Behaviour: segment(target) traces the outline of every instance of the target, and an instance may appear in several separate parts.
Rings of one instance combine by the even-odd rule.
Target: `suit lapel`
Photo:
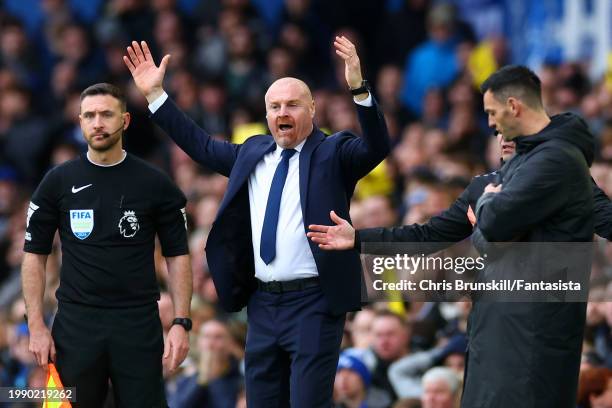
[[[306,208],[310,167],[310,163],[313,151],[325,138],[325,136],[316,126],[313,131],[306,141],[300,153],[299,160],[300,197],[302,213],[304,220],[306,216]]]
[[[217,216],[223,213],[227,206],[238,192],[253,170],[256,165],[262,158],[266,154],[274,150],[276,147],[275,141],[271,138],[252,148],[252,151],[246,152],[243,156],[239,156],[232,174],[230,174],[227,190],[219,209]],[[325,135],[317,127],[307,139],[300,153],[299,162],[300,196],[301,205],[303,216],[305,216],[310,168],[310,163],[313,151],[325,138]]]
[[[243,155],[238,157],[234,169],[230,175],[227,189],[218,212],[217,217],[222,213],[244,184],[258,162],[262,159],[264,155],[274,150],[276,147],[275,141],[271,138],[253,147],[249,152],[245,151]]]

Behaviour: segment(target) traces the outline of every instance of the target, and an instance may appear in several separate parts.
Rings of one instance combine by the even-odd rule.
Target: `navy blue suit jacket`
[[[246,305],[251,294],[256,288],[248,190],[248,177],[265,154],[277,147],[271,135],[257,135],[249,138],[241,145],[215,140],[178,109],[170,98],[152,115],[153,120],[195,161],[229,178],[228,186],[207,241],[206,249],[208,265],[222,306],[229,311],[238,311]],[[380,163],[388,154],[390,147],[389,139],[383,115],[374,100],[372,107],[356,106],[364,137],[359,137],[345,130],[328,137],[317,128],[310,134],[300,153],[299,162],[300,195],[305,235],[309,224],[330,224],[330,211],[334,209],[341,218],[349,219],[349,203],[357,181]],[[359,309],[361,302],[361,267],[358,252],[354,250],[340,251],[324,251],[308,240],[319,274],[321,286],[332,313],[340,313]]]

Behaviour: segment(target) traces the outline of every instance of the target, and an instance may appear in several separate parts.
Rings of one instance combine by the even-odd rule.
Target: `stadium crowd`
[[[47,170],[86,151],[78,121],[80,91],[96,82],[110,82],[126,90],[133,120],[125,136],[125,149],[167,170],[186,195],[194,292],[191,311],[194,324],[190,354],[179,371],[165,378],[169,407],[246,407],[242,376],[246,326],[244,313],[228,315],[218,307],[215,289],[207,269],[204,246],[227,183],[225,178],[198,166],[149,121],[146,101],[136,89],[122,60],[130,40],[147,40],[156,56],[172,54],[165,87],[182,110],[217,138],[241,143],[248,134],[266,133],[263,94],[272,81],[289,75],[304,79],[311,87],[316,104],[315,124],[327,133],[350,129],[360,133],[355,111],[343,80],[343,65],[332,56],[331,37],[342,33],[358,44],[364,70],[384,111],[394,148],[387,159],[357,185],[350,214],[356,228],[422,223],[447,208],[474,176],[498,169],[501,150],[487,123],[477,85],[498,68],[509,62],[510,45],[500,36],[479,38],[450,4],[425,0],[386,1],[336,0],[334,8],[320,0],[209,0],[205,1],[151,0],[68,1],[64,0],[4,1],[0,11],[0,387],[44,386],[45,374],[28,351],[28,335],[20,284],[20,269],[29,196]],[[458,408],[465,357],[468,302],[444,303],[416,302],[375,303],[348,317],[333,395],[337,407],[397,407]],[[591,169],[594,179],[607,194],[612,196],[612,77],[590,78],[584,63],[554,61],[539,67],[545,106],[550,115],[570,110],[584,116],[597,140],[596,160]],[[596,236],[602,262],[593,285],[587,315],[578,407],[612,407],[612,302],[606,282],[612,274],[612,245]],[[52,321],[61,258],[58,244],[48,262],[45,299],[48,322]],[[157,274],[162,293],[158,308],[165,331],[173,320],[171,299],[166,289],[167,270],[157,250]]]

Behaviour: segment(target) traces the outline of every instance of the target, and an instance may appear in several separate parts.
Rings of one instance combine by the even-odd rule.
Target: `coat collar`
[[[221,215],[228,205],[244,185],[252,171],[265,155],[275,150],[278,147],[271,136],[267,138],[262,138],[262,141],[252,146],[243,146],[231,174],[230,173],[229,181],[226,193],[221,203],[217,217]],[[302,146],[299,156],[300,199],[303,214],[305,214],[307,199],[311,157],[314,150],[325,138],[324,133],[315,127]],[[249,149],[244,151],[242,149]]]

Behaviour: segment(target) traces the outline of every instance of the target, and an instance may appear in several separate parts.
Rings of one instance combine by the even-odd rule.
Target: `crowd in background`
[[[422,223],[447,208],[475,175],[492,171],[500,166],[500,151],[483,112],[478,85],[497,68],[509,62],[510,45],[500,36],[478,38],[452,5],[439,1],[417,0],[393,1],[335,0],[333,7],[323,0],[146,0],[72,1],[60,0],[20,1],[0,0],[0,386],[43,386],[45,374],[28,351],[28,335],[20,284],[20,266],[29,196],[47,170],[86,151],[78,120],[80,91],[95,82],[110,82],[125,89],[133,119],[124,137],[125,150],[153,162],[168,172],[186,195],[194,291],[191,311],[194,325],[190,355],[177,373],[167,375],[166,387],[170,407],[245,407],[242,374],[246,327],[244,314],[227,315],[217,305],[217,297],[206,263],[204,245],[226,186],[226,179],[196,164],[149,121],[146,99],[135,89],[122,59],[130,40],[147,40],[155,57],[172,54],[164,88],[191,118],[217,138],[240,143],[249,135],[266,133],[264,93],[273,80],[290,75],[306,80],[316,101],[315,124],[327,133],[359,129],[354,104],[345,86],[343,64],[332,52],[332,37],[342,33],[357,44],[363,69],[384,112],[394,147],[388,159],[357,185],[350,216],[356,228]],[[376,303],[348,317],[333,395],[338,407],[404,407],[447,408],[458,407],[466,346],[466,323],[470,303],[405,302],[401,304]],[[554,61],[539,67],[544,103],[550,115],[570,110],[584,116],[597,140],[592,176],[609,197],[612,193],[612,77],[589,78],[586,63]],[[592,291],[588,311],[579,398],[583,408],[612,396],[612,308],[604,281],[612,272],[609,265]],[[55,309],[61,254],[58,242],[48,261],[45,303],[49,324]],[[161,290],[159,309],[165,331],[174,317],[166,283],[167,270],[158,249],[156,266]],[[599,240],[601,255],[612,260],[612,246]]]

